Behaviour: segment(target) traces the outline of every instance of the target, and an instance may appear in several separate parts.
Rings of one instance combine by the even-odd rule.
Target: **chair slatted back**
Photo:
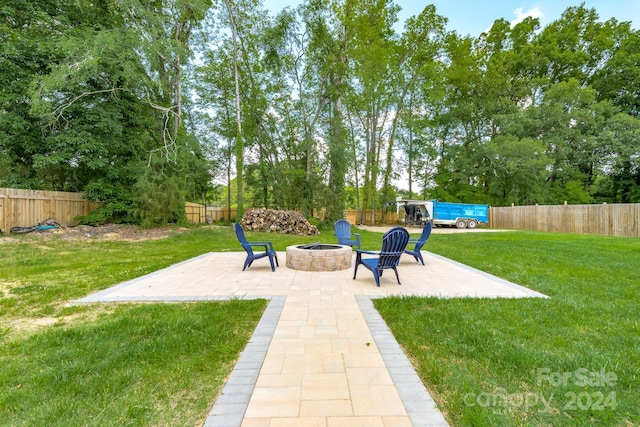
[[[351,225],[347,220],[342,219],[338,220],[334,223],[335,234],[338,238],[340,242],[341,239],[349,240],[351,236]]]
[[[420,251],[428,239],[431,233],[433,225],[431,221],[429,221],[424,227],[421,235],[416,244],[414,251]]]
[[[250,256],[253,256],[253,252],[251,246],[249,245],[244,233],[244,231],[242,227],[238,222],[234,223],[234,229],[237,237],[240,243]]]
[[[381,269],[392,268],[398,265],[401,255],[403,254],[409,239],[409,234],[407,230],[402,227],[394,227],[384,235],[378,263],[378,268]]]

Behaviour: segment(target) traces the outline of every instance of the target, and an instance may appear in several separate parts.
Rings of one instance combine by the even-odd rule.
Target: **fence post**
[[[51,218],[55,218],[56,216],[56,203],[55,198],[52,194],[49,199],[49,212],[47,216],[47,217]]]
[[[3,229],[8,230],[7,223],[8,219],[8,200],[7,195],[3,194],[0,195],[2,199],[2,217],[0,217],[0,229],[5,228]]]
[[[493,217],[492,208],[493,207],[489,206],[489,228],[493,228]]]

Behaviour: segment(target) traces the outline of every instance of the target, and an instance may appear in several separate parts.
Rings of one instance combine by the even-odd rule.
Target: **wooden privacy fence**
[[[383,215],[383,211],[377,210],[375,212],[375,224],[399,224],[399,216],[397,212],[393,211],[386,211]],[[355,225],[361,223],[361,215],[359,216],[359,210],[344,210],[344,217],[350,224]],[[371,210],[366,211],[360,211],[360,214],[364,213],[364,224],[372,225],[374,216]]]
[[[191,223],[196,224],[206,223],[206,206],[190,202],[185,202],[185,212],[187,220]]]
[[[229,209],[226,207],[207,207],[207,214],[210,215],[213,221],[229,220]],[[236,208],[230,208],[230,218],[235,219],[236,214],[237,210]]]
[[[7,232],[13,227],[18,226],[25,227],[35,225],[49,218],[55,218],[62,226],[73,225],[75,217],[87,215],[95,210],[100,206],[102,202],[91,202],[83,198],[81,193],[0,188],[0,229]]]
[[[498,228],[554,232],[584,234],[593,234],[626,237],[640,237],[640,204],[610,204],[588,205],[544,205],[526,206],[494,207],[490,208],[490,228]]]
[[[198,224],[210,223],[213,221],[229,220],[229,211],[227,207],[214,207],[188,202],[186,202],[185,211],[187,220],[191,223]],[[235,218],[237,208],[231,208],[231,219]]]

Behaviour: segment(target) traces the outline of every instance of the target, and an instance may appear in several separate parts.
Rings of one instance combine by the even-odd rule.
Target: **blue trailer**
[[[461,203],[441,202],[434,199],[426,203],[426,208],[432,218],[434,225],[442,225],[455,226],[460,229],[468,228],[472,229],[477,227],[480,224],[485,224],[489,222],[489,206],[481,204],[471,204]]]
[[[467,228],[474,229],[480,224],[485,224],[489,222],[489,205],[445,202],[439,201],[435,199],[427,201],[421,200],[407,200],[398,198],[396,202],[398,205],[398,213],[406,212],[404,219],[406,225],[418,225],[430,219],[433,221],[434,226],[454,226],[461,229]]]

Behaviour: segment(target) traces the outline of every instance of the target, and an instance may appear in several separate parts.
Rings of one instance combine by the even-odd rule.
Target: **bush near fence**
[[[538,205],[526,206],[492,207],[490,211],[490,228],[496,228],[583,234],[592,234],[625,237],[640,237],[640,204],[610,204],[588,205]]]
[[[0,188],[0,230],[7,231],[16,226],[25,227],[36,225],[49,218],[55,218],[62,226],[74,225],[74,218],[87,215],[97,209],[102,204],[98,202],[91,202],[83,198],[82,193],[14,189],[6,188]]]

